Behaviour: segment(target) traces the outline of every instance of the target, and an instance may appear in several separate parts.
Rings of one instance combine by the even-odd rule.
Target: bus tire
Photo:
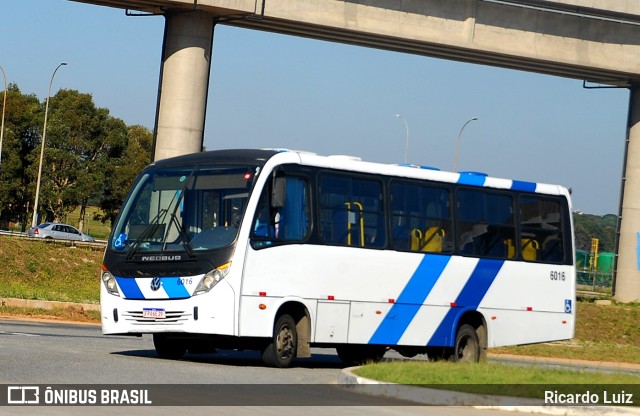
[[[479,338],[477,333],[473,326],[466,324],[464,324],[457,330],[455,346],[450,359],[455,362],[472,362],[476,363],[480,361],[481,357],[481,348]]]
[[[277,319],[275,324],[272,338],[262,351],[262,359],[265,364],[272,367],[281,368],[288,368],[296,355],[298,340],[295,321],[290,315],[284,314]]]
[[[336,351],[340,359],[345,365],[350,366],[362,365],[371,362],[377,362],[381,360],[386,351],[386,347],[375,345],[341,345],[336,347]]]
[[[167,359],[179,359],[183,357],[186,352],[186,346],[175,339],[170,338],[162,334],[154,334],[153,336],[154,346],[158,355],[162,358]]]

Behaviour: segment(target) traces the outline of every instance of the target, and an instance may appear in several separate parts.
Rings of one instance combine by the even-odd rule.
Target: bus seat
[[[534,239],[528,238],[521,239],[521,244],[522,256],[524,260],[534,261],[538,259],[539,245],[538,241]],[[512,239],[508,239],[505,243],[507,246],[508,258],[514,258],[516,249]]]
[[[534,261],[538,259],[539,245],[538,241],[534,239],[529,238],[521,239],[521,243],[522,257],[526,260]]]
[[[437,226],[434,226],[427,229],[424,233],[420,230],[416,228],[411,231],[411,251],[417,251],[438,253],[442,252],[443,239],[445,235],[445,233],[443,229]]]

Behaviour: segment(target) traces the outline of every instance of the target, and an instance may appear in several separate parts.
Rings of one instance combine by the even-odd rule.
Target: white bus
[[[568,190],[561,186],[494,178],[478,173],[449,173],[423,167],[377,164],[343,156],[323,156],[286,150],[221,150],[182,156],[153,163],[141,173],[125,201],[105,251],[100,295],[103,334],[152,334],[158,356],[178,359],[186,353],[213,352],[217,349],[252,349],[261,351],[265,364],[287,368],[295,357],[310,357],[312,347],[334,347],[347,365],[380,359],[388,348],[407,356],[424,353],[433,358],[480,361],[489,347],[536,343],[573,338],[575,322],[575,276],[571,204]]]

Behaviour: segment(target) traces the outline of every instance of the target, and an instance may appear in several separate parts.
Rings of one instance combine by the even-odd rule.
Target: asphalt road
[[[280,415],[305,413],[305,416],[326,415],[452,415],[456,416],[477,415],[488,416],[506,414],[500,411],[450,407],[421,407],[397,400],[374,397],[349,392],[336,384],[342,365],[332,350],[314,350],[314,356],[309,359],[298,360],[292,369],[275,369],[265,367],[256,352],[221,351],[217,354],[191,355],[180,361],[163,360],[156,356],[151,337],[103,337],[98,326],[0,319],[0,385],[39,385],[43,389],[48,385],[74,384],[89,388],[128,384],[164,389],[165,395],[159,399],[168,399],[175,406],[94,407],[41,406],[37,408],[17,405],[0,407],[0,415],[30,415],[35,413],[49,415],[88,414],[122,414],[124,409],[129,414],[139,415],[149,414],[158,415],[184,413],[188,404],[188,414]],[[223,406],[209,407],[212,400],[218,400]],[[208,406],[192,406],[203,402]]]

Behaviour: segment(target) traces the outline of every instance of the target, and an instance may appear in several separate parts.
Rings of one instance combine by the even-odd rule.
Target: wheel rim
[[[457,361],[468,362],[473,362],[477,361],[478,351],[478,344],[471,336],[466,336],[461,338],[458,344],[456,353]]]
[[[283,325],[279,330],[276,342],[276,347],[278,355],[281,359],[287,359],[292,357],[295,349],[295,345],[293,333],[291,329],[288,325]]]

